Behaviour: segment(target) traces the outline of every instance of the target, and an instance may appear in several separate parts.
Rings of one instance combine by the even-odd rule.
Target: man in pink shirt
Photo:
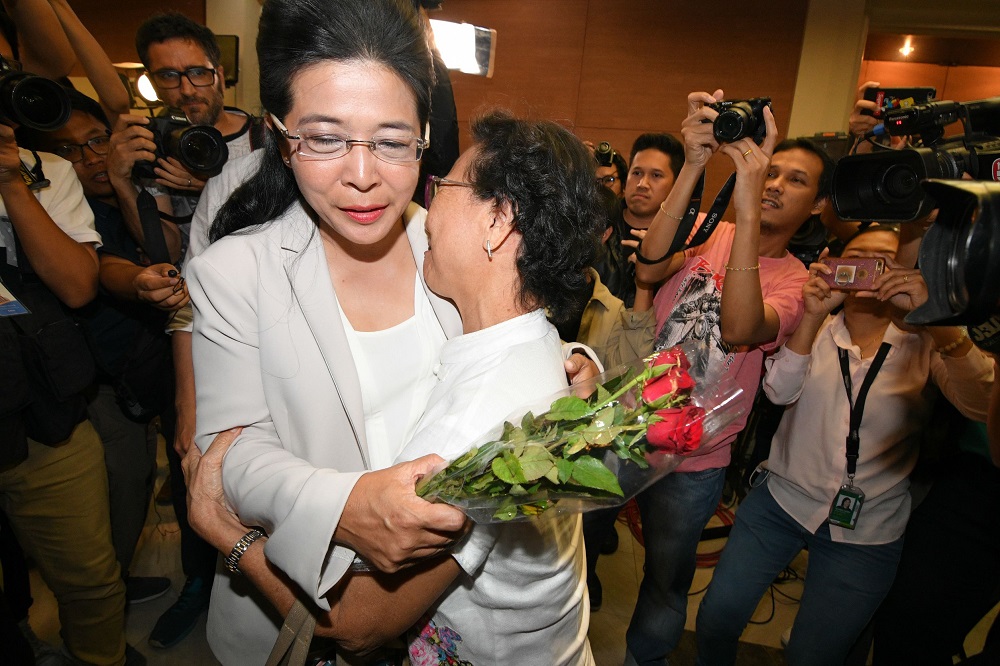
[[[700,534],[719,501],[730,456],[730,446],[743,426],[757,391],[764,357],[780,346],[796,327],[802,316],[801,289],[808,276],[803,264],[786,250],[790,240],[804,222],[821,211],[827,201],[833,163],[822,150],[807,140],[786,141],[776,148],[777,131],[769,109],[763,111],[767,133],[760,147],[748,138],[721,145],[714,139],[711,122],[718,113],[706,105],[722,99],[721,89],[713,94],[701,92],[688,95],[689,114],[682,125],[686,159],[670,194],[660,208],[640,248],[642,259],[637,264],[637,282],[652,285],[662,283],[654,299],[657,349],[688,341],[702,341],[707,353],[699,363],[708,376],[732,375],[743,389],[744,416],[693,454],[672,474],[645,491],[639,498],[646,552],[645,573],[627,636],[626,664],[663,664],[679,640],[686,620],[687,594],[694,574],[696,549]],[[689,201],[709,159],[717,152],[725,153],[737,168],[733,202],[736,222],[721,222],[705,243],[665,257]],[[637,296],[636,310],[649,303],[649,291]]]

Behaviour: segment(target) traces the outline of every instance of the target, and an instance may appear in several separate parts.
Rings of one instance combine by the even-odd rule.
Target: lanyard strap
[[[846,442],[847,471],[849,479],[853,480],[856,472],[856,466],[859,455],[860,443],[859,431],[862,419],[867,394],[891,347],[890,343],[882,342],[867,372],[859,391],[857,401],[853,400],[853,390],[847,350],[838,347],[839,361],[850,407],[850,428]]]
[[[696,247],[706,242],[715,229],[730,201],[735,187],[736,175],[734,172],[720,190],[706,216],[690,243],[684,244],[690,234],[699,213],[704,187],[704,173],[698,183],[672,242],[668,256],[688,247]]]

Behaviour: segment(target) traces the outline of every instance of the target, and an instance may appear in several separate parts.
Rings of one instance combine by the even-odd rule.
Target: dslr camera
[[[219,174],[228,159],[228,147],[220,131],[212,126],[192,125],[183,113],[175,109],[170,109],[166,115],[152,118],[146,128],[152,132],[156,146],[155,154],[158,159],[172,157],[176,159],[190,172],[200,178],[207,178]],[[133,175],[139,178],[153,179],[158,178],[154,171],[155,162],[137,161],[133,167]]]
[[[999,180],[1000,174],[1000,97],[964,103],[949,101],[935,102],[887,111],[884,121],[885,133],[892,135],[920,135],[924,146],[899,150],[887,150],[844,157],[838,163],[833,176],[832,202],[837,213],[842,219],[885,221],[910,221],[927,215],[937,205],[928,191],[920,187],[921,181],[927,179],[961,179],[963,173],[968,173],[976,180]],[[957,121],[962,122],[964,134],[943,142],[944,127]]]
[[[13,124],[44,132],[54,131],[64,126],[70,117],[71,107],[68,93],[55,81],[21,71],[19,63],[0,58],[0,122]]]
[[[713,123],[713,133],[716,140],[721,143],[731,143],[743,138],[751,138],[755,143],[760,144],[766,135],[766,126],[764,120],[763,111],[765,107],[771,107],[771,97],[761,97],[745,100],[721,101],[706,105],[719,113]]]

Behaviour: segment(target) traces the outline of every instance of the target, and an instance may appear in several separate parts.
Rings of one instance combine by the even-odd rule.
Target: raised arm
[[[130,97],[128,91],[122,83],[109,58],[101,46],[79,19],[66,0],[48,0],[79,62],[98,95],[101,104],[110,122],[122,114],[128,113],[130,106]]]
[[[19,39],[20,60],[25,70],[49,78],[58,79],[69,75],[76,60],[74,52],[52,7],[47,0],[3,0],[3,6],[16,25]]]
[[[718,90],[712,95],[705,92],[693,92],[688,95],[688,115],[682,123],[682,135],[685,147],[685,161],[666,200],[662,203],[648,230],[639,250],[643,258],[651,261],[663,257],[669,250],[677,230],[680,219],[684,216],[693,192],[711,157],[719,148],[718,142],[714,139],[711,121],[719,114],[706,105],[723,99],[723,90]],[[684,256],[681,251],[659,262],[652,264],[636,261],[636,280],[647,285],[654,285],[674,275],[682,267]]]
[[[733,199],[736,229],[726,268],[725,280],[721,300],[720,327],[723,340],[732,345],[749,345],[765,343],[776,339],[781,325],[777,311],[764,302],[760,277],[761,200],[773,150],[777,140],[777,130],[769,107],[765,107],[764,114],[767,135],[759,147],[748,137],[719,148],[732,159],[736,169],[736,182]]]
[[[72,171],[67,170],[65,177],[51,178],[53,191],[51,198],[57,207],[47,211],[26,184],[20,173],[21,161],[13,130],[5,125],[0,125],[0,196],[22,247],[38,277],[63,303],[72,308],[82,307],[96,297],[98,284],[98,260],[93,244],[78,242],[69,236],[55,223],[54,219],[64,216],[69,219],[83,217],[93,221],[93,215],[84,198],[82,187]]]

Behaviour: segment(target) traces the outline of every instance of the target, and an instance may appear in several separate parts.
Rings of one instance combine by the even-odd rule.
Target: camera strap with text
[[[703,173],[696,185],[686,211],[679,224],[668,252],[662,257],[655,259],[647,259],[639,252],[635,253],[636,261],[645,264],[658,264],[680,251],[689,247],[695,247],[707,241],[717,226],[731,199],[735,186],[736,176],[734,172],[720,190],[702,223],[689,243],[685,243],[693,228],[699,214],[704,190],[705,178]]]

